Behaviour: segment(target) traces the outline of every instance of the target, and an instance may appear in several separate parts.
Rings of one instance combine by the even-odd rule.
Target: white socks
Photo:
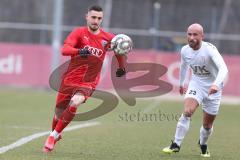
[[[51,136],[55,137],[53,138],[56,139],[59,137],[59,133],[58,132],[54,130],[54,131],[51,132],[50,135]]]
[[[202,126],[200,129],[200,144],[202,145],[206,144],[208,139],[210,136],[213,130],[213,126],[212,128],[207,130]]]
[[[186,117],[186,116],[182,114],[178,121],[176,129],[175,138],[174,142],[177,143],[178,146],[180,146],[189,128],[190,124],[190,117]]]

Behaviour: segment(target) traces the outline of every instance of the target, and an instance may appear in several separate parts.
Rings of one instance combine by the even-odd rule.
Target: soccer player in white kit
[[[200,147],[202,157],[210,157],[210,153],[207,147],[207,141],[209,137],[213,131],[213,123],[219,109],[224,79],[226,78],[228,71],[227,67],[222,57],[215,46],[207,42],[203,41],[204,35],[203,28],[200,24],[194,23],[188,27],[187,31],[187,35],[188,45],[183,46],[181,50],[181,56],[180,79],[180,87],[179,91],[181,95],[185,94],[184,103],[184,110],[177,124],[175,136],[174,140],[170,146],[163,149],[163,152],[168,153],[179,152],[181,144],[186,134],[189,129],[190,123],[190,119],[193,114],[199,105],[203,106],[202,107],[203,113],[203,123],[200,129],[200,135],[198,143]],[[184,81],[189,66],[191,68],[192,74],[187,90],[184,86]]]

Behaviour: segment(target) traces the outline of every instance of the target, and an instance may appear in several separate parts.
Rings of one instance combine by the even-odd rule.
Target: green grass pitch
[[[63,138],[56,146],[54,151],[47,155],[41,152],[43,145],[47,136],[41,137],[21,146],[0,154],[0,160],[71,160],[75,159],[90,160],[149,160],[198,160],[204,158],[200,158],[200,151],[197,145],[202,118],[201,110],[199,107],[192,119],[190,129],[182,145],[180,153],[168,155],[161,152],[161,149],[169,145],[174,135],[177,119],[181,113],[182,109],[182,102],[168,101],[159,100],[155,99],[137,99],[137,106],[129,106],[121,100],[118,106],[112,111],[98,118],[91,120],[100,123],[99,125],[75,130],[63,133]],[[50,130],[55,100],[56,92],[37,91],[22,89],[1,89],[0,94],[0,148],[8,145],[22,138],[36,133]],[[222,105],[218,116],[215,122],[213,134],[208,143],[211,154],[211,159],[218,160],[235,160],[239,159],[240,155],[239,149],[240,145],[239,141],[240,131],[240,106],[234,105]],[[90,98],[88,102],[79,108],[79,112],[85,112],[96,107],[100,100]],[[81,124],[87,122],[72,122],[71,125]]]

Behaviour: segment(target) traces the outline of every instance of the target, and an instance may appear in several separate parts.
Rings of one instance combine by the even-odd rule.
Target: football
[[[124,34],[117,34],[111,41],[111,48],[116,54],[120,54],[121,55],[129,53],[132,49],[133,45],[132,41],[130,37]]]

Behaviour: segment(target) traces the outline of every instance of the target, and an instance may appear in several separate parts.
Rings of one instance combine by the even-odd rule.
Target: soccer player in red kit
[[[87,26],[77,28],[71,32],[65,40],[63,47],[61,52],[63,56],[71,56],[71,60],[67,70],[64,74],[61,80],[62,80],[58,95],[57,96],[55,112],[53,119],[52,126],[52,131],[46,141],[43,150],[44,152],[48,152],[52,151],[57,141],[61,139],[61,134],[64,128],[71,122],[75,115],[78,106],[86,101],[88,97],[92,94],[96,87],[98,83],[102,66],[106,53],[110,48],[111,41],[114,36],[113,34],[106,32],[100,28],[101,23],[103,19],[103,9],[99,6],[91,6],[88,10],[86,17]],[[125,56],[115,54],[120,67],[117,69],[116,76],[119,77],[125,75]]]

